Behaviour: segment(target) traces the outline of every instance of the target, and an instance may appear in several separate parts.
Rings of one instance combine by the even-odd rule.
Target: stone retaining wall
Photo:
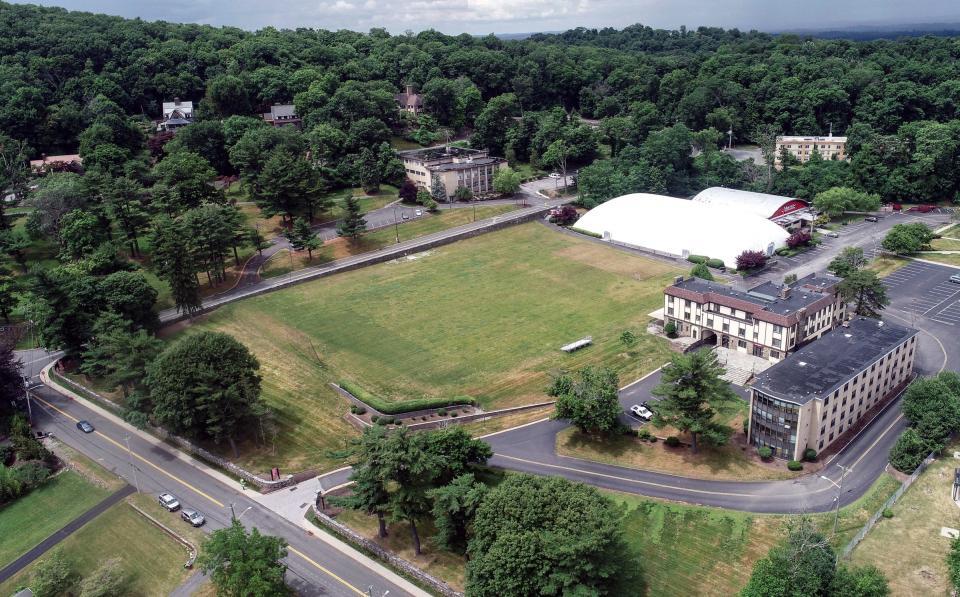
[[[411,563],[363,536],[352,529],[321,512],[313,504],[311,508],[317,523],[322,525],[336,536],[370,554],[401,572],[404,575],[413,579],[436,593],[445,597],[463,597],[463,594],[458,592],[441,580],[428,574]]]

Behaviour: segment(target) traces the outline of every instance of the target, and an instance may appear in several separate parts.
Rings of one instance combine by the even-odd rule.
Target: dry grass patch
[[[958,462],[949,458],[941,458],[931,465],[892,508],[894,515],[892,519],[882,519],[851,554],[851,561],[857,565],[871,564],[880,568],[888,579],[894,595],[949,595],[951,590],[948,570],[945,559],[950,547],[950,540],[939,535],[942,527],[960,528],[960,509],[951,500],[951,489],[953,481],[953,469]]]
[[[905,258],[892,256],[882,256],[874,259],[867,265],[865,269],[874,271],[878,276],[882,278],[889,275],[910,263],[910,260]]]
[[[461,427],[473,436],[476,437],[493,433],[509,429],[530,423],[542,420],[551,416],[554,410],[554,406],[546,406],[539,408],[526,410],[512,414],[501,416],[493,417],[489,419],[462,424]]]
[[[960,251],[960,240],[942,238],[932,240],[931,245],[932,249],[937,250]]]
[[[920,253],[915,256],[926,261],[931,261],[948,265],[956,266],[960,266],[960,254],[921,253]]]

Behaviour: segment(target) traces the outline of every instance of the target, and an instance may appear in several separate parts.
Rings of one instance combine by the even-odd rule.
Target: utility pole
[[[234,522],[237,520],[234,503],[231,502],[229,505],[231,512],[231,521]]]
[[[396,241],[398,245],[400,242],[399,236],[399,232],[397,216],[397,208],[394,204],[393,208],[395,223],[395,224]]]
[[[840,504],[842,493],[842,486],[844,477],[853,467],[845,467],[838,464],[837,467],[841,469],[842,472],[840,478],[839,483],[835,482],[824,475],[819,476],[823,479],[828,481],[837,488],[837,494],[835,499],[836,503],[835,510],[835,517],[833,530],[833,534],[836,535],[838,527],[839,513]]]
[[[727,131],[728,137],[728,150],[732,148],[732,136],[733,132],[732,127]]]
[[[141,492],[137,475],[136,468],[134,465],[132,455],[132,451],[130,447],[130,435],[125,435],[125,441],[128,453],[128,459],[131,470],[134,478],[135,486],[137,490],[137,494]]]

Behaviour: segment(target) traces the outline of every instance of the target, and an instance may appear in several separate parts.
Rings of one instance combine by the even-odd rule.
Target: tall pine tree
[[[202,305],[199,290],[199,283],[196,276],[197,266],[192,253],[184,248],[187,244],[186,232],[180,222],[165,216],[161,216],[155,220],[153,227],[153,262],[159,276],[169,284],[177,310],[192,316]]]
[[[350,193],[344,200],[345,214],[338,224],[337,229],[338,236],[347,237],[353,240],[357,240],[367,229],[367,225],[364,216],[361,212],[359,203],[355,197]]]

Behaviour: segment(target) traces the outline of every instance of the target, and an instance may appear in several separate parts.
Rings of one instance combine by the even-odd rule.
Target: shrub
[[[885,518],[889,519],[894,517],[894,512],[889,508],[884,508],[882,512],[882,516]]]
[[[658,440],[657,436],[651,434],[650,439],[649,438],[650,443],[656,443]]]
[[[809,245],[812,239],[810,232],[799,230],[789,236],[786,242],[789,247],[792,248]]]
[[[687,258],[688,261],[695,264],[706,264],[708,257],[699,255],[689,255]]]
[[[759,251],[754,251],[746,250],[736,257],[736,261],[738,270],[742,271],[755,269],[765,266],[768,257],[763,253]]]
[[[801,462],[794,460],[790,460],[787,464],[787,468],[791,471],[799,471],[803,469],[803,465]]]
[[[706,266],[716,269],[725,270],[725,264],[722,260],[718,259],[711,258],[706,260]]]
[[[555,223],[563,226],[567,226],[576,222],[579,217],[579,214],[574,206],[568,204],[560,207],[556,212],[554,219]]]
[[[678,437],[674,436],[668,436],[665,441],[665,444],[670,447],[676,447],[680,446],[680,441]]]
[[[697,264],[691,269],[690,276],[710,281],[714,281],[714,278],[707,266],[703,264]]]
[[[437,413],[440,416],[446,416],[448,415],[448,411],[446,409],[442,408],[438,410]]]
[[[455,411],[451,411],[450,413],[450,417],[457,417],[458,415],[459,414]]]
[[[807,448],[803,454],[803,459],[808,462],[815,462],[817,457],[817,453],[815,449],[811,448]]]
[[[665,324],[664,328],[664,332],[667,336],[671,338],[676,337],[677,333],[677,325],[672,321],[670,321]]]
[[[350,412],[353,414],[357,414],[358,408],[356,405],[351,405],[350,408]]]
[[[368,410],[364,407],[360,406],[361,407],[356,407],[356,414],[361,415],[365,414]]]
[[[771,448],[767,446],[761,446],[756,450],[759,456],[762,460],[766,461],[773,457],[773,452]]]
[[[602,235],[597,233],[580,228],[571,225],[568,229],[579,233],[585,235],[596,238],[602,238]]]
[[[371,422],[375,423],[378,422],[378,421],[380,417],[377,415],[372,415],[371,420]]]
[[[638,438],[642,441],[650,441],[654,437],[650,431],[645,428],[641,428],[637,433]]]
[[[746,435],[748,433],[749,425],[749,420],[750,419],[746,418],[742,421],[742,425],[743,433]]]
[[[551,386],[547,389],[547,394],[552,397],[557,397],[568,393],[572,391],[573,383],[573,379],[570,375],[562,374],[553,379]]]
[[[910,475],[921,463],[930,452],[931,448],[915,429],[911,427],[905,430],[901,435],[891,450],[889,458],[891,464],[899,471]]]

